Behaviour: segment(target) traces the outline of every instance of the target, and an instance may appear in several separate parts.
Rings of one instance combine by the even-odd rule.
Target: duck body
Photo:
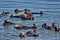
[[[38,37],[40,35],[36,34],[27,34],[28,37],[34,36],[32,37]]]
[[[33,32],[34,31],[30,31],[26,32],[27,37],[28,36],[32,36],[35,37],[40,36],[38,34]]]
[[[16,26],[18,27],[14,26],[15,29],[37,29],[35,27],[31,27],[25,26]]]
[[[21,18],[21,16],[14,16],[12,15],[9,17],[14,18]]]
[[[54,30],[57,31],[57,27],[52,25],[53,26],[47,26],[45,22],[42,26],[42,27],[50,30]]]
[[[37,29],[37,28],[36,24],[32,24],[34,25],[29,27],[27,26],[22,26],[17,24],[13,27],[16,29]]]
[[[4,16],[8,14],[10,14],[10,12],[5,11],[4,10],[2,14],[0,14],[0,17]]]
[[[34,20],[34,17],[25,17],[21,15],[15,16],[12,15],[9,17],[14,18],[20,18],[24,20]]]

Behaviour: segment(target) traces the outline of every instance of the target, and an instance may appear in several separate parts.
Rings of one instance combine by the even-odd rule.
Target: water
[[[17,9],[22,9],[22,10],[26,8],[32,10],[34,12],[39,12],[41,9],[44,13],[43,16],[37,15],[32,15],[36,18],[35,19],[34,21],[28,21],[30,20],[25,21],[27,20],[23,21],[19,18],[15,19],[16,18],[10,18],[11,21],[17,23],[19,23],[21,25],[25,25],[30,26],[34,23],[36,23],[36,24],[41,26],[43,22],[44,24],[45,22],[49,24],[47,25],[51,25],[52,22],[56,22],[57,26],[58,25],[60,24],[60,0],[0,0],[0,12],[1,14],[3,10],[7,10],[8,11],[12,14],[14,13],[14,9],[19,8]],[[60,40],[60,33],[55,33],[54,31],[48,30],[42,28],[41,30],[40,26],[37,30],[37,31],[39,35],[39,37],[34,38],[36,37],[26,37],[22,39],[19,37],[20,32],[24,32],[29,30],[18,30],[14,29],[14,25],[9,26],[7,27],[3,26],[3,23],[5,19],[9,18],[9,16],[5,16],[1,18],[0,19],[0,40]],[[37,20],[38,20],[38,21],[37,22]],[[31,29],[30,28],[30,30],[31,30]]]

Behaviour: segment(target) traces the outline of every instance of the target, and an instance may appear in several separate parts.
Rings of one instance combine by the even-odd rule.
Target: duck
[[[32,30],[34,31],[29,31],[22,33],[22,34],[20,32],[20,36],[21,38],[22,36],[21,35],[23,34],[23,37],[25,37],[26,36],[30,37],[28,36],[38,37],[39,36],[36,32],[36,30]]]
[[[32,27],[25,26],[22,26],[18,24],[17,24],[13,27],[16,29],[37,29],[36,23],[35,25],[34,23]]]
[[[50,30],[54,30],[57,31],[57,27],[56,27],[55,23],[52,23],[52,26],[47,26],[47,23],[43,23],[45,24],[42,24],[42,27]]]
[[[1,15],[0,13],[0,17],[4,16],[8,14],[9,14],[11,13],[7,11],[3,11]]]
[[[30,16],[25,15],[27,14],[22,14],[17,16],[13,16],[13,14],[11,14],[10,17],[13,18],[20,18],[24,20],[34,20],[34,17]]]
[[[5,15],[9,14],[11,13],[7,11],[3,11],[2,14]]]
[[[6,19],[3,24],[3,25],[7,26],[11,24],[9,23],[11,23],[9,19]]]
[[[57,31],[57,27],[53,21],[52,26],[50,26],[51,29]]]
[[[8,26],[12,24],[16,24],[14,23],[12,23],[9,19],[5,19],[7,20],[4,20],[3,24],[4,26]]]

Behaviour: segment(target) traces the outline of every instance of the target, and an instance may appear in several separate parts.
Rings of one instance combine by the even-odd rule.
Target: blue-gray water
[[[56,22],[57,25],[60,25],[60,0],[0,0],[0,12],[1,14],[3,10],[6,10],[10,12],[11,14],[14,13],[14,9],[19,8],[17,9],[22,9],[22,10],[26,8],[32,10],[34,12],[38,12],[42,10],[44,12],[43,16],[37,15],[32,15],[36,18],[35,19],[34,21],[29,21],[27,20],[28,21],[23,21],[19,18],[15,19],[16,18],[10,18],[11,21],[17,23],[19,23],[21,25],[25,25],[32,26],[33,23],[37,23],[36,24],[41,26],[43,22],[44,24],[45,22],[49,24],[47,25],[51,25],[52,22]],[[8,26],[8,28],[4,26],[3,25],[4,20],[8,18],[9,18],[9,16],[5,16],[1,18],[0,19],[0,40],[56,40],[60,40],[60,34],[59,33],[55,33],[54,31],[43,29],[42,27],[42,30],[40,26],[37,30],[37,31],[39,35],[39,36],[35,38],[33,37],[26,37],[23,39],[20,38],[19,36],[20,32],[25,32],[29,30],[18,30],[14,29],[14,25]],[[30,28],[30,30],[31,30],[31,29]]]

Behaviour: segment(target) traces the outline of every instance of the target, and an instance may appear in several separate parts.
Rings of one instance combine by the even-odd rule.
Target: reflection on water
[[[36,40],[37,37],[31,37],[34,39],[32,39],[29,37],[30,38],[26,37],[20,37],[20,40]],[[26,39],[27,38],[29,39]]]
[[[24,40],[25,40],[25,37],[23,37],[19,39]]]
[[[60,23],[60,0],[0,0],[0,12],[1,14],[3,10],[6,10],[10,12],[11,14],[7,16],[1,17],[0,20],[0,40],[60,40],[60,33],[59,32],[55,32],[51,30],[46,30],[48,29],[41,28],[41,25],[44,23],[48,23],[46,24],[51,25],[51,23],[55,21],[58,26]],[[30,37],[20,38],[19,36],[20,32],[25,32],[33,29],[26,30],[22,30],[24,29],[18,30],[14,29],[14,25],[7,26],[3,26],[3,23],[5,19],[9,18],[12,22],[22,25],[32,26],[33,22],[34,23],[38,25],[37,28],[38,26],[37,33],[40,35],[37,37]],[[16,8],[20,9],[24,10],[23,9],[27,8],[33,11],[30,12],[40,12],[42,10],[44,13],[41,17],[40,14],[35,14],[33,15],[35,19],[34,21],[26,20],[22,20],[19,18],[14,19],[16,18],[10,18],[8,17],[12,14],[14,14],[14,9],[16,9]],[[20,14],[22,14],[21,12]]]
[[[4,29],[9,29],[11,27],[7,26],[4,26]]]

